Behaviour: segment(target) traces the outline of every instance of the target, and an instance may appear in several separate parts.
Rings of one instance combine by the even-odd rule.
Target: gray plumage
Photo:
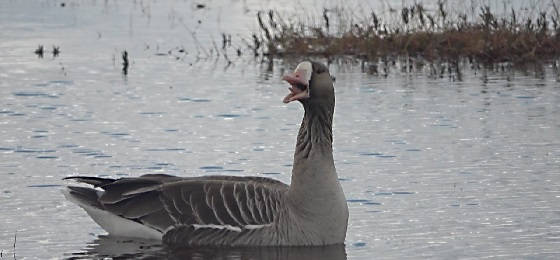
[[[317,63],[302,62],[296,70],[312,69],[306,94],[293,90],[289,97],[308,95],[297,99],[304,105],[305,115],[298,133],[291,186],[273,179],[257,177],[212,176],[182,178],[163,174],[151,174],[133,178],[116,179],[78,176],[65,178],[92,185],[97,189],[69,186],[65,193],[68,199],[83,207],[93,219],[112,235],[162,239],[164,243],[175,246],[279,246],[340,244],[344,242],[347,227],[348,211],[343,192],[338,180],[332,155],[332,119],[334,111],[334,90],[330,74],[325,66]]]

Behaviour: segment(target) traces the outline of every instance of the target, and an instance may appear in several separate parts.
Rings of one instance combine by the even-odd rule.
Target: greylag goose
[[[336,173],[332,151],[332,124],[335,102],[333,82],[327,67],[320,63],[305,61],[297,65],[294,72],[283,77],[291,86],[283,102],[288,103],[297,100],[303,105],[305,112],[297,138],[290,186],[274,179],[259,177],[216,176],[190,177],[179,177],[161,174],[150,174],[137,177],[115,179],[94,177],[76,176],[64,178],[88,184],[94,187],[69,186],[64,191],[66,198],[84,209],[92,219],[111,235],[162,240],[165,244],[176,246],[316,246],[344,243],[347,228],[348,210],[345,197]]]

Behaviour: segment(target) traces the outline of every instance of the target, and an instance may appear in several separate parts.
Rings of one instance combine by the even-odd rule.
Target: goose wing
[[[257,230],[272,226],[279,211],[284,204],[283,199],[288,186],[280,182],[269,179],[252,177],[246,178],[229,178],[225,179],[218,177],[200,180],[187,180],[163,185],[160,197],[166,211],[175,224],[165,232],[163,239],[167,244],[192,245],[230,245],[253,238],[252,233]]]
[[[126,219],[135,221],[166,234],[164,239],[173,242],[204,234],[208,239],[211,234],[252,230],[269,225],[273,222],[282,203],[283,195],[287,190],[288,186],[281,182],[266,178],[256,177],[212,176],[185,178],[159,174],[157,175],[146,175],[135,178],[122,178],[117,180],[92,177],[68,177],[77,181],[87,183],[104,190],[100,196],[93,196],[82,187],[69,187],[74,196],[81,197],[84,202]]]

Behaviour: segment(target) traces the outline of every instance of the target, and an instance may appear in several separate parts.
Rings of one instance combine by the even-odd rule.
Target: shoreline
[[[282,57],[299,55],[324,57],[328,59],[339,56],[352,56],[364,61],[373,61],[390,57],[409,57],[415,59],[422,59],[428,62],[443,61],[453,62],[463,59],[484,64],[503,63],[520,64],[552,61],[560,57],[560,14],[558,6],[552,1],[548,11],[538,11],[536,17],[520,17],[513,8],[508,15],[500,16],[493,13],[489,6],[480,6],[474,14],[458,13],[451,16],[445,5],[440,0],[437,10],[428,11],[419,3],[393,11],[392,15],[401,16],[399,21],[387,22],[372,11],[367,18],[356,18],[353,12],[346,10],[323,10],[323,15],[309,20],[322,21],[315,24],[298,20],[286,20],[275,10],[257,12],[259,31],[252,34],[252,43],[247,43],[256,56]],[[467,16],[477,18],[471,20]]]

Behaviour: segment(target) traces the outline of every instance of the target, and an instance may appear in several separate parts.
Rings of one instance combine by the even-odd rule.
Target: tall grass
[[[389,56],[418,57],[429,61],[438,60],[458,60],[464,58],[484,63],[510,62],[514,64],[552,59],[560,57],[560,13],[558,3],[551,1],[547,10],[538,10],[532,15],[522,15],[512,8],[506,14],[498,15],[487,5],[472,5],[469,11],[461,12],[451,11],[445,1],[440,0],[435,7],[429,10],[420,3],[416,3],[398,10],[391,10],[390,16],[377,14],[373,9],[366,15],[357,15],[354,11],[341,9],[324,9],[320,16],[310,19],[317,22],[312,23],[299,20],[285,20],[279,12],[273,10],[257,12],[257,20],[260,30],[253,34],[250,46],[256,55],[264,55],[276,57],[294,55],[317,56],[329,57],[347,55],[353,56],[366,60],[374,60]]]

